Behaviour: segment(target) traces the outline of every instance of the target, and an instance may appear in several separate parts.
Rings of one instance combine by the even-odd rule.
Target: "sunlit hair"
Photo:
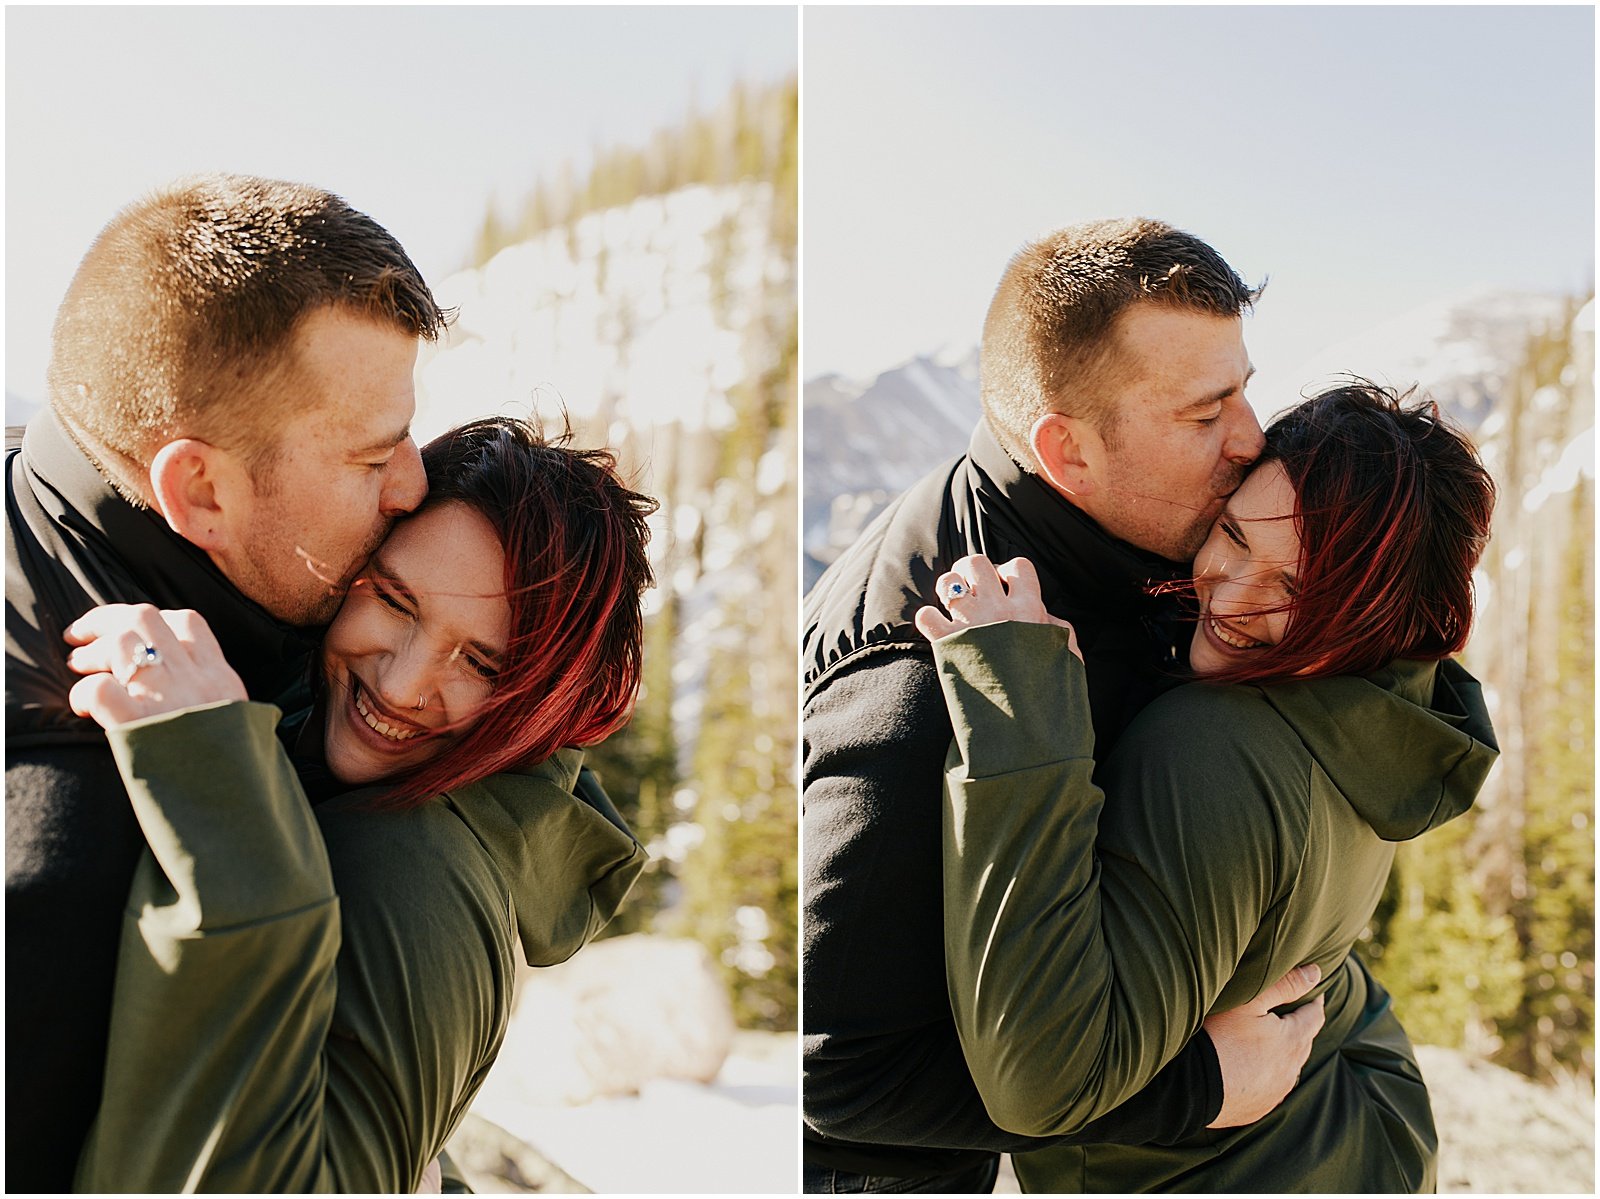
[[[1287,632],[1278,644],[1257,650],[1234,666],[1206,676],[1206,682],[1231,683],[1370,673],[1399,658],[1435,660],[1461,652],[1473,624],[1473,572],[1487,544],[1496,488],[1468,439],[1443,419],[1437,404],[1357,379],[1318,394],[1275,419],[1266,432],[1266,447],[1255,467],[1279,461],[1296,495],[1295,521],[1301,544],[1297,593],[1281,610],[1289,612]]]
[[[642,650],[641,593],[654,582],[647,555],[647,517],[657,509],[656,500],[625,487],[609,451],[572,449],[570,429],[549,440],[538,425],[520,419],[497,417],[470,422],[432,441],[421,451],[430,486],[425,508],[461,502],[485,516],[503,544],[511,632],[488,702],[447,750],[395,783],[380,805],[406,808],[511,767],[543,760],[562,747],[591,745],[619,729],[628,720],[640,681]]]
[[[1016,462],[1035,474],[1040,466],[1029,442],[1034,423],[1052,411],[1092,421],[1108,441],[1113,441],[1118,417],[1100,394],[1117,367],[1115,319],[1135,303],[1182,309],[1220,318],[1235,318],[1251,307],[1262,288],[1250,288],[1215,250],[1194,236],[1159,221],[1133,217],[1064,227],[1021,248],[1008,263],[988,310],[983,331],[980,361],[981,396],[986,419],[997,440]]]
[[[143,503],[141,474],[162,444],[189,435],[238,452],[257,476],[268,472],[285,418],[304,397],[283,378],[288,361],[285,348],[303,316],[335,307],[424,340],[434,340],[448,320],[399,242],[371,218],[321,188],[242,175],[208,174],[184,178],[129,205],[108,223],[83,257],[56,315],[48,375],[49,400],[62,421],[125,498]]]

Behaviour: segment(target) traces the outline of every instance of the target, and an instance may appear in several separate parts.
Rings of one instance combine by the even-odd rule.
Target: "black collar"
[[[979,544],[996,565],[1020,554],[1028,556],[1038,570],[1045,606],[1069,619],[1167,615],[1171,605],[1148,595],[1150,585],[1184,576],[1188,569],[1113,537],[1067,499],[1034,474],[1024,471],[997,442],[985,419],[975,428],[965,460],[968,506],[964,515],[971,521],[966,542]]]
[[[239,673],[252,698],[276,702],[298,684],[321,631],[296,629],[282,622],[236,590],[205,553],[173,532],[157,513],[130,503],[114,490],[48,407],[30,422],[23,439],[21,463],[37,500],[74,551],[65,567],[81,575],[88,592],[109,602],[149,602],[163,608],[193,608],[205,618],[230,664]],[[80,614],[62,614],[68,621]]]

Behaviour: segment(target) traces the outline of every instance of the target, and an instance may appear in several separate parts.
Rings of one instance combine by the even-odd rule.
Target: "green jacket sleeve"
[[[1094,747],[1083,664],[1068,650],[1064,629],[1010,622],[966,630],[934,644],[955,735],[947,771],[944,825],[946,964],[951,1003],[965,1055],[991,1116],[1000,1127],[1032,1137],[1070,1133],[1134,1095],[1184,1046],[1219,997],[1278,891],[1279,825],[1238,755],[1242,740],[1200,727],[1176,730],[1170,721],[1136,721],[1105,772],[1109,802],[1095,782]],[[1145,823],[1156,835],[1109,836],[1094,849],[1104,801],[1109,824]]]
[[[94,1191],[410,1192],[453,1130],[497,1054],[510,1012],[518,948],[531,961],[562,961],[604,924],[640,867],[643,851],[601,811],[573,799],[580,756],[571,752],[405,811],[367,811],[359,792],[311,810],[274,735],[275,708],[241,702],[126,725],[110,738],[150,847],[132,889],[120,952],[104,1098],[77,1174],[78,1189]]]
[[[258,703],[232,703],[134,722],[111,732],[108,737],[149,847],[136,871],[124,917],[102,1106],[80,1161],[76,1187],[85,1192],[159,1192],[226,1190],[326,1191],[334,1188],[324,1155],[321,1123],[305,1114],[319,1107],[327,1076],[322,1054],[335,1001],[334,965],[340,940],[339,909],[321,836],[295,776],[274,735],[278,709]],[[252,1185],[240,1185],[264,1160],[282,1163]],[[253,1100],[273,1096],[265,1111]]]

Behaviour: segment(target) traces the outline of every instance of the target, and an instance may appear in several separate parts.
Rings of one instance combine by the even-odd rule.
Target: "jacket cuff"
[[[952,724],[953,734],[970,778],[991,777],[1063,761],[1093,758],[1094,740],[1084,665],[1070,649],[1068,630],[1055,625],[1010,621],[965,629],[933,642],[933,651]]]

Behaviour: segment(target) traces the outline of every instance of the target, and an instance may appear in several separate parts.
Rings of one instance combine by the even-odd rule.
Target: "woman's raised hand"
[[[931,642],[964,628],[1008,621],[1049,624],[1068,629],[1071,653],[1083,658],[1071,623],[1051,615],[1043,604],[1037,574],[1030,560],[1019,556],[996,568],[984,555],[969,555],[958,560],[936,583],[936,592],[950,615],[933,605],[923,606],[915,615],[916,628]]]
[[[149,604],[96,606],[66,629],[65,640],[75,647],[68,655],[68,667],[85,677],[72,687],[68,700],[73,711],[110,729],[130,721],[214,702],[249,699],[243,683],[227,662],[206,621],[191,610],[160,610]]]

